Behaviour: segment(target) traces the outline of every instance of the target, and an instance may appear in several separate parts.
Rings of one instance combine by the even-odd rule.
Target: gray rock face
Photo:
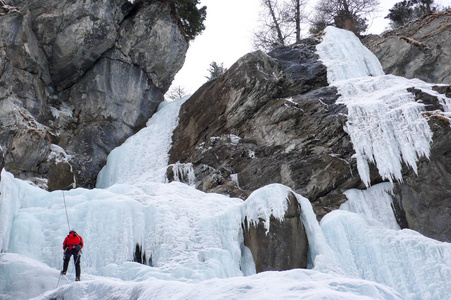
[[[185,60],[180,57],[184,57],[188,49],[188,45],[177,24],[170,15],[169,7],[164,5],[151,5],[144,7],[136,13],[133,18],[127,18],[121,25],[119,36],[117,43],[117,47],[125,56],[129,57],[132,63],[141,67],[148,75],[154,85],[166,93],[176,74],[182,67]],[[159,16],[150,19],[149,16]]]
[[[381,63],[385,72],[409,78],[418,78],[430,83],[451,83],[451,67],[450,63],[451,59],[451,28],[449,24],[451,23],[451,10],[441,13],[429,15],[421,18],[395,30],[386,32],[380,36],[371,36],[364,39],[365,45],[377,56]]]
[[[20,7],[20,12],[5,12],[0,18],[0,106],[6,108],[0,114],[0,141],[5,157],[5,168],[19,177],[36,181],[43,187],[51,189],[65,189],[73,185],[75,175],[78,186],[93,187],[98,173],[105,162],[109,152],[142,127],[158,106],[176,74],[183,64],[188,44],[166,6],[158,2],[137,1],[133,4],[125,0],[101,1],[88,0],[84,1],[27,1],[15,0],[8,3]],[[52,148],[56,143],[71,159],[63,162],[52,160]],[[56,175],[59,171],[66,175],[59,179]]]
[[[274,270],[280,271],[295,268],[307,268],[307,262],[308,242],[304,226],[300,218],[300,214],[301,208],[296,198],[291,192],[288,199],[288,208],[282,221],[280,221],[271,216],[269,230],[267,233],[263,222],[259,222],[256,227],[255,225],[248,226],[246,219],[243,225],[244,237],[244,244],[251,250],[256,268],[257,273],[265,271]]]
[[[338,192],[341,188],[359,187],[360,181],[355,163],[350,157],[354,152],[349,138],[343,130],[343,125],[346,120],[346,107],[334,103],[338,96],[334,88],[327,87],[326,70],[314,53],[314,42],[308,39],[303,46],[281,49],[268,55],[261,52],[255,52],[245,56],[229,69],[224,76],[201,87],[182,107],[180,113],[180,122],[173,135],[173,145],[170,151],[170,162],[193,163],[198,188],[205,191],[223,193],[244,198],[254,190],[270,183],[282,183],[311,200],[319,218],[345,201],[345,196]]]
[[[10,97],[0,101],[0,113],[1,127],[0,144],[3,148],[5,160],[5,166],[7,170],[17,174],[24,172],[38,172],[40,164],[45,162],[50,152],[51,141],[47,129],[36,121],[34,117],[23,107],[20,100]]]
[[[85,76],[69,89],[64,92],[61,98],[64,103],[68,103],[72,109],[75,121],[68,126],[68,130],[60,135],[60,145],[70,153],[82,153],[83,155],[77,157],[72,160],[77,176],[77,182],[83,186],[91,186],[100,170],[103,166],[110,151],[123,142],[139,128],[143,126],[148,119],[155,111],[159,104],[163,99],[163,92],[157,88],[140,68],[132,64],[126,63],[119,59],[110,56],[101,58],[91,70],[87,72]],[[69,129],[75,125],[74,131]]]
[[[78,80],[94,63],[104,52],[112,47],[116,40],[120,22],[125,16],[121,8],[127,0],[79,1],[18,1],[14,1],[15,5],[21,7],[21,11],[29,10],[28,14],[32,19],[32,27],[49,63],[49,67],[54,86],[58,89],[64,89]]]

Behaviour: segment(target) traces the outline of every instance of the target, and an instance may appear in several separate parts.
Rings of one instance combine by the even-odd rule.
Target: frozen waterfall
[[[391,75],[384,75],[381,65],[375,56],[361,44],[359,40],[353,33],[333,27],[327,27],[324,39],[316,48],[322,62],[327,66],[329,83],[337,87],[340,97],[337,102],[345,104],[348,109],[348,118],[346,129],[351,138],[356,154],[358,168],[361,179],[368,186],[370,185],[369,168],[368,163],[374,163],[377,167],[382,178],[390,181],[402,179],[401,171],[403,161],[416,172],[418,158],[422,156],[429,157],[429,147],[432,137],[432,133],[425,118],[419,116],[424,109],[424,104],[415,102],[413,94],[407,91],[408,88],[415,87],[438,97],[446,112],[451,106],[451,99],[437,93],[429,84],[417,79],[410,80],[405,78]]]
[[[216,194],[207,194],[180,182],[167,183],[165,178],[172,133],[177,123],[177,114],[183,102],[163,103],[143,129],[111,153],[106,166],[99,175],[97,189],[89,190],[80,188],[64,192],[71,224],[84,239],[85,247],[81,260],[82,282],[73,283],[74,269],[71,261],[67,280],[63,278],[56,289],[62,262],[62,242],[67,233],[65,209],[61,191],[48,192],[32,186],[3,170],[0,187],[0,299],[9,299],[284,299],[294,298],[311,299],[448,299],[451,295],[451,244],[429,239],[414,231],[398,229],[390,209],[392,183],[376,184],[365,191],[351,190],[345,192],[348,199],[341,209],[327,214],[319,224],[309,201],[297,193],[296,198],[302,208],[301,218],[305,226],[309,242],[310,269],[255,274],[255,266],[249,249],[244,245],[241,225],[245,218],[249,222],[263,220],[268,227],[270,216],[282,218],[290,188],[279,184],[271,184],[253,192],[247,201]],[[417,80],[409,80],[383,74],[379,63],[353,35],[343,30],[328,27],[324,40],[318,47],[318,51],[328,70],[330,82],[339,89],[341,96],[339,101],[347,105],[349,112],[347,128],[355,148],[361,179],[369,186],[368,163],[375,163],[383,177],[390,181],[400,179],[400,165],[402,160],[415,169],[417,157],[429,155],[430,129],[418,114],[424,109],[404,90],[411,85],[431,92],[429,85]],[[146,255],[145,265],[132,262],[136,243]],[[189,166],[177,166],[180,175],[193,176]],[[449,103],[449,99],[442,98],[443,104]]]

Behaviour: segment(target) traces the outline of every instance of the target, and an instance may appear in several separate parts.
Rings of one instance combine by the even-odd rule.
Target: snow
[[[414,87],[438,97],[445,111],[449,110],[451,99],[439,94],[432,90],[432,85],[417,79],[410,80],[402,77],[384,74],[377,58],[361,44],[358,38],[351,32],[327,26],[323,41],[317,47],[317,52],[328,70],[328,82],[337,87],[340,97],[336,103],[346,105],[348,109],[348,119],[345,129],[351,138],[356,154],[358,170],[361,178],[367,188],[371,183],[369,168],[369,163],[375,164],[382,178],[391,182],[395,180],[402,181],[402,163],[406,164],[417,173],[417,162],[420,157],[429,157],[432,134],[426,119],[421,114],[424,110],[424,104],[416,102],[413,94],[406,89]]]
[[[74,265],[70,263],[67,276],[58,276],[62,266],[62,243],[68,231],[62,191],[47,192],[15,178],[3,169],[1,176],[0,194],[0,299],[266,299],[448,299],[451,295],[451,244],[432,240],[410,230],[399,230],[390,209],[392,183],[377,184],[364,191],[354,190],[344,191],[348,200],[341,208],[328,214],[318,223],[309,200],[281,184],[271,184],[254,191],[245,202],[224,195],[204,193],[187,184],[176,181],[167,184],[166,173],[172,132],[177,123],[177,115],[183,101],[162,104],[147,126],[111,153],[107,164],[98,177],[98,188],[91,190],[79,188],[64,192],[70,224],[83,238],[85,245],[81,259],[81,282],[74,282]],[[270,231],[270,218],[283,219],[290,193],[298,201],[309,244],[309,268],[256,274],[252,255],[243,242],[242,222],[261,223]],[[361,137],[366,148],[360,151],[360,163],[373,159],[380,170],[386,168],[390,178],[397,178],[392,160],[414,161],[417,155],[427,155],[428,135],[422,139],[417,136],[425,131],[417,117],[422,106],[404,99],[402,88],[389,87],[392,93],[400,93],[402,99],[394,101],[390,118],[380,115],[379,123],[387,122],[382,128],[390,133],[386,136]],[[361,74],[334,82],[343,91],[341,100],[349,107],[356,106],[354,115],[357,119],[368,111],[350,91],[354,89],[358,95],[373,94],[363,100],[387,106],[377,85],[393,80],[401,85],[402,79],[376,74],[376,63],[364,55],[358,59],[365,65]],[[180,181],[193,180],[192,164],[173,164],[174,174]],[[403,122],[415,122],[398,134],[394,128],[398,114],[413,114],[404,117]],[[398,154],[387,160],[376,150],[382,146],[398,148]],[[132,262],[136,244],[140,245],[146,256],[145,264]],[[348,132],[367,130],[366,135],[375,129],[360,128],[348,123]],[[326,35],[347,35],[341,31],[328,29]],[[430,85],[410,80],[427,91]],[[360,68],[356,65],[345,69],[348,74]],[[363,48],[353,42],[352,47],[364,52]],[[351,38],[331,37],[332,41]],[[358,141],[352,140],[357,150]]]
[[[380,76],[384,75],[382,67],[375,55],[363,45],[360,41],[352,32],[330,26],[325,29],[325,34],[321,43],[317,47],[317,52],[320,56],[321,60],[327,68],[327,77],[329,83],[355,78],[371,76]]]

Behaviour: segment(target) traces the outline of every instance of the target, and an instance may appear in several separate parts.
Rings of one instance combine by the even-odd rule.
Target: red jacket
[[[69,252],[70,251],[73,249],[73,246],[79,245],[82,247],[79,249],[83,248],[83,241],[82,237],[78,235],[74,232],[70,232],[70,233],[65,239],[63,244],[63,248],[65,251],[67,247]]]

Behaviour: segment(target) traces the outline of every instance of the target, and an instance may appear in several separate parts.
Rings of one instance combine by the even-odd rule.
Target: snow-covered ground
[[[98,179],[98,188],[90,190],[80,188],[64,192],[70,224],[84,239],[85,245],[81,260],[82,282],[74,282],[74,268],[71,261],[67,277],[59,278],[62,262],[62,243],[68,231],[62,191],[46,192],[14,177],[3,170],[0,189],[0,299],[294,299],[449,299],[451,295],[451,244],[435,241],[410,230],[399,230],[391,211],[391,182],[375,185],[364,191],[351,190],[344,192],[349,200],[341,209],[328,214],[318,223],[308,200],[300,195],[295,195],[302,208],[302,217],[309,242],[310,270],[299,269],[281,272],[267,272],[256,274],[251,252],[243,243],[241,223],[246,219],[250,222],[269,219],[270,214],[282,218],[290,189],[280,184],[272,184],[255,191],[247,201],[216,194],[206,194],[180,182],[166,183],[165,175],[172,132],[177,123],[178,111],[182,102],[164,103],[143,129],[112,152]],[[423,109],[404,93],[405,86],[410,84],[429,90],[428,84],[382,75],[377,62],[348,32],[328,28],[326,36],[318,51],[330,71],[334,70],[332,84],[336,84],[342,94],[340,100],[348,106],[350,114],[347,126],[361,164],[360,173],[363,180],[368,183],[365,164],[373,160],[388,180],[398,179],[397,164],[402,159],[415,168],[417,155],[428,155],[430,134],[418,114]],[[132,262],[137,242],[143,248],[147,265]],[[367,118],[379,118],[382,133],[365,123]],[[380,147],[398,148],[389,158],[379,151]],[[399,99],[391,103],[385,99],[391,93],[400,93]],[[406,115],[403,120],[405,127],[397,130],[398,114]],[[361,63],[346,67],[346,56]],[[350,42],[344,47],[333,47],[335,41]],[[332,58],[325,58],[321,46],[327,49]],[[392,92],[386,94],[378,86],[383,85]],[[374,115],[382,107],[386,107],[385,114]],[[389,86],[390,81],[401,86]],[[364,131],[357,140],[359,129]]]

